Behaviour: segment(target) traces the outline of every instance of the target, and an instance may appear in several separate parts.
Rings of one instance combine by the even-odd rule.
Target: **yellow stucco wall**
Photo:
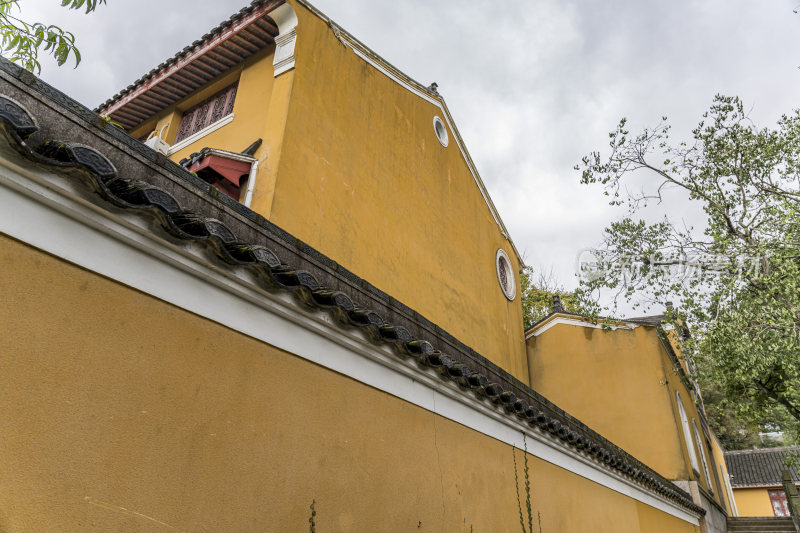
[[[409,306],[523,381],[527,381],[520,296],[510,303],[501,292],[495,269],[496,249],[503,248],[511,258],[515,273],[520,267],[510,243],[503,237],[465,162],[451,130],[448,147],[441,146],[434,133],[433,118],[442,111],[375,69],[338,41],[328,26],[306,9],[293,2],[299,19],[295,75],[272,207],[254,202],[255,211],[270,211],[270,220]]]
[[[661,357],[652,355],[654,339],[646,329],[641,327],[631,330],[604,331],[596,328],[557,324],[538,336],[528,339],[528,354],[533,388],[582,421],[669,479],[689,479],[678,425],[673,414],[673,396],[670,383],[677,378],[665,366]]]
[[[724,450],[716,437],[712,432],[711,436],[713,463],[717,477],[721,486],[721,493],[720,498],[730,517],[736,513],[730,500],[730,496],[732,489],[729,484],[729,473],[724,458]]]
[[[699,414],[691,394],[681,381],[659,339],[655,328],[642,326],[631,329],[606,330],[573,324],[556,324],[537,336],[531,336],[527,342],[532,387],[582,421],[669,479],[698,481],[706,490],[710,489],[718,503],[724,500],[715,484],[715,472],[721,456],[713,454],[703,442],[696,442],[691,424],[693,418],[702,436]],[[698,472],[692,471],[677,404],[676,393],[680,395],[690,423],[691,438],[698,461]],[[711,477],[710,486],[704,474],[700,452],[706,457]]]
[[[298,17],[295,69],[273,78],[272,49],[248,60],[243,67],[232,122],[175,153],[170,159],[177,161],[206,146],[239,152],[257,138],[265,140],[256,155],[260,164],[251,208],[416,311],[518,378],[528,382],[519,287],[520,264],[509,241],[502,234],[480,192],[451,131],[448,148],[440,145],[434,133],[433,118],[443,112],[367,64],[339,42],[325,22],[296,2],[290,2]],[[217,81],[131,133],[137,137],[170,120],[177,123],[181,112],[225,86],[233,75],[226,75],[225,82]],[[500,247],[510,256],[517,283],[517,297],[511,303],[502,295],[495,269],[495,252]],[[171,127],[168,142],[176,135]]]
[[[739,514],[739,516],[774,516],[774,511],[768,495],[768,488],[746,488],[738,489],[734,488],[733,492]]]
[[[307,531],[310,504],[315,499],[319,531],[471,531],[519,531],[511,447],[362,384],[0,235],[0,294],[4,294],[0,320],[7,332],[0,347],[0,415],[4,432],[0,444],[0,531],[26,532],[121,531]],[[698,531],[688,524],[542,461],[531,458],[534,509],[541,512],[544,532],[685,533]]]

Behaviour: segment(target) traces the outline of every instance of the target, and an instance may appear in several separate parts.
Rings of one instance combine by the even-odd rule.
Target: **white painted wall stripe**
[[[582,477],[695,525],[699,524],[699,516],[627,479],[583,453],[563,447],[560,441],[497,412],[490,404],[465,395],[456,385],[444,383],[431,371],[426,372],[401,360],[389,348],[374,345],[356,330],[346,332],[335,325],[327,314],[301,310],[286,291],[273,294],[261,289],[248,270],[217,266],[209,262],[203,246],[190,243],[185,247],[172,244],[154,235],[149,229],[150,219],[132,213],[123,217],[99,207],[80,196],[76,187],[67,179],[56,175],[30,171],[17,155],[6,150],[0,156],[0,232],[107,277],[373,387],[522,450],[524,433],[527,437],[527,451],[538,457]]]
[[[535,328],[529,331],[526,335],[526,340],[534,336],[538,336],[555,326],[561,324],[600,329],[604,328],[604,323],[595,323],[578,317],[556,316],[542,323]],[[637,328],[638,324],[626,322],[621,322],[620,324],[608,325],[609,330],[624,329],[629,330]]]

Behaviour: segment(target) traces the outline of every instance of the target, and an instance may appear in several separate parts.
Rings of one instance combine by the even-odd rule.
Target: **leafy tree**
[[[704,379],[714,384],[744,420],[762,419],[776,408],[784,413],[796,432],[800,424],[800,111],[784,115],[774,128],[758,128],[749,119],[739,98],[718,95],[687,142],[673,143],[667,119],[637,135],[630,135],[624,118],[610,136],[610,154],[607,158],[594,151],[575,168],[582,171],[583,184],[601,184],[612,204],[628,207],[628,215],[607,227],[603,244],[595,253],[596,260],[590,275],[584,277],[577,293],[578,300],[592,313],[609,312],[613,315],[623,301],[634,307],[676,299],[680,305],[668,318],[691,325],[692,336],[684,341],[683,352],[695,363]],[[693,210],[705,220],[699,229],[667,217],[655,222],[645,220],[652,202],[660,202],[668,188],[684,194],[682,209]],[[615,303],[604,308],[598,303],[611,289]]]
[[[77,66],[81,60],[81,55],[75,44],[75,35],[55,25],[49,25],[39,22],[29,22],[15,16],[13,12],[20,13],[20,0],[0,0],[0,54],[10,56],[11,61],[19,62],[25,69],[38,73],[42,70],[38,58],[39,51],[43,51],[52,55],[60,67],[68,60],[71,54],[74,58]],[[84,7],[86,14],[94,11],[99,4],[105,4],[107,0],[61,0],[61,6],[71,9],[80,9]]]
[[[774,447],[784,445],[784,441],[758,435],[763,432],[779,431],[791,425],[784,412],[778,408],[766,411],[762,419],[752,419],[753,412],[749,410],[741,414],[741,402],[731,402],[715,384],[706,380],[701,380],[700,384],[705,411],[708,416],[710,425],[725,450],[733,450]]]
[[[709,419],[709,424],[725,450],[735,450],[757,448],[760,442],[758,434],[759,430],[757,425],[750,423],[742,422],[722,392],[712,385],[703,388],[703,398],[705,409]]]
[[[548,315],[553,310],[553,296],[559,296],[565,311],[574,313],[577,309],[574,295],[558,285],[552,271],[545,273],[544,270],[537,272],[532,267],[526,266],[523,270],[520,277],[521,289],[521,300],[523,311],[523,323],[526,329],[534,323]]]

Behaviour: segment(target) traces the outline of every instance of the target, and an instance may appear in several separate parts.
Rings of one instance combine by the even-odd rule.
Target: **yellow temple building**
[[[728,516],[736,516],[733,493],[721,446],[708,425],[699,390],[691,379],[692,371],[680,350],[681,336],[689,332],[678,335],[663,315],[640,317],[610,323],[592,321],[558,308],[529,328],[526,333],[532,387],[690,493],[706,510],[706,522],[715,526],[709,529],[725,531]]]
[[[790,468],[786,465],[787,459],[800,454],[800,446],[786,446],[772,448],[729,451],[725,453],[725,459],[731,473],[733,494],[741,516],[766,517],[790,517],[789,501],[783,483],[784,471],[789,477],[790,483],[800,489],[800,476],[796,468]]]
[[[6,60],[0,60],[0,285],[4,299],[0,317],[7,330],[0,356],[0,484],[0,531],[356,531],[722,533],[736,512],[721,448],[705,420],[701,399],[679,354],[681,341],[656,319],[633,319],[608,332],[560,309],[525,332],[520,299],[521,257],[491,199],[441,95],[405,75],[304,0],[256,0],[92,111]]]

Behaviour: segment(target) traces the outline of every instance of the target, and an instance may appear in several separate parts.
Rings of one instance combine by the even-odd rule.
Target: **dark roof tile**
[[[796,468],[785,467],[784,460],[794,454],[800,454],[800,447],[796,446],[784,447],[763,449],[732,451],[725,452],[725,460],[731,479],[731,484],[735,487],[742,486],[765,485],[775,486],[781,484],[782,470],[789,468],[794,483],[800,483],[800,477]]]

